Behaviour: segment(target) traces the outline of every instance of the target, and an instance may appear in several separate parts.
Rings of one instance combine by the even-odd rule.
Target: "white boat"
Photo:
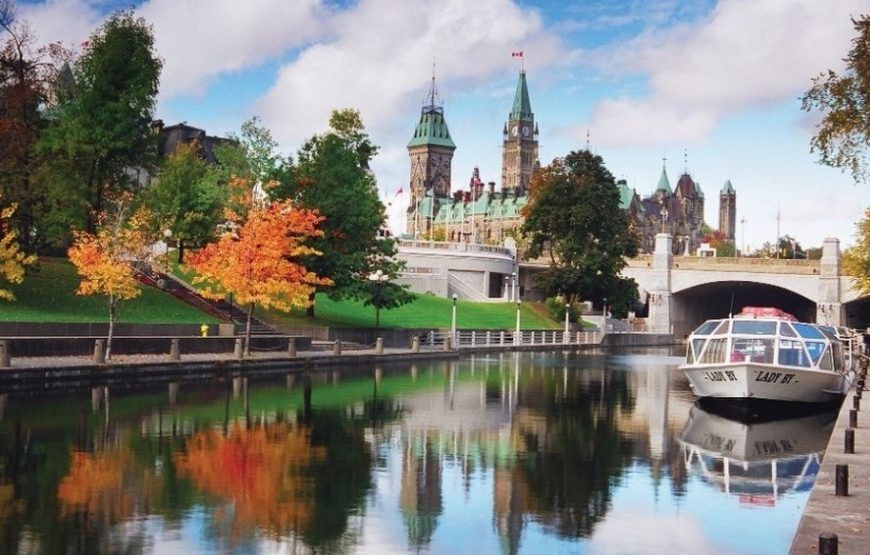
[[[687,362],[680,367],[687,377],[694,393],[701,398],[777,401],[815,403],[833,403],[841,400],[851,386],[853,373],[846,363],[843,345],[833,334],[817,324],[799,322],[789,314],[773,308],[746,307],[740,314],[728,318],[707,320],[688,337]]]
[[[679,438],[687,470],[726,494],[739,497],[740,503],[761,506],[774,506],[782,495],[796,491],[809,491],[820,468],[820,463],[836,421],[837,411],[831,411],[781,420],[753,422],[744,422],[705,410],[697,405],[692,407],[688,420]]]

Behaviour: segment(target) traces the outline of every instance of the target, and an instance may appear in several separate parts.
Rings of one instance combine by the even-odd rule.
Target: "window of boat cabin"
[[[717,327],[720,321],[721,320],[708,320],[702,324],[694,331],[694,335],[709,335],[713,329]]]
[[[734,320],[732,328],[732,333],[736,335],[738,334],[753,335],[767,335],[771,336],[776,335],[776,321],[742,320]]]
[[[721,323],[716,329],[714,333],[714,335],[720,335],[727,334],[728,332],[729,326],[729,322],[730,321],[726,320],[721,322]]]
[[[806,347],[810,357],[815,365],[819,360],[825,350],[826,343],[819,341],[806,341]]]
[[[834,369],[832,353],[831,348],[825,349],[825,350],[819,363],[819,368],[823,370],[832,370]]]
[[[822,340],[825,336],[815,325],[811,324],[795,322],[791,324],[800,336],[809,339],[817,339]]]
[[[779,325],[780,329],[779,330],[779,334],[786,337],[797,337],[797,334],[790,324],[787,322],[780,322]]]
[[[705,341],[705,339],[701,338],[693,338],[690,349],[688,351],[688,357],[687,364],[693,364],[698,356],[701,352]]]
[[[700,363],[704,364],[717,363],[721,363],[725,362],[725,357],[727,346],[727,338],[714,338],[709,340],[701,356]]]
[[[782,365],[792,366],[807,367],[811,366],[810,360],[804,348],[802,341],[789,339],[779,339],[778,363]]]
[[[754,338],[734,337],[732,340],[732,347],[730,355],[730,362],[746,362],[773,363],[774,355],[774,342],[773,338]]]

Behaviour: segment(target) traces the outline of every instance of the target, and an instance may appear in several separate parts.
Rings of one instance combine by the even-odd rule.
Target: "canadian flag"
[[[512,57],[518,57],[522,58],[523,56],[523,51],[513,51],[511,54]]]

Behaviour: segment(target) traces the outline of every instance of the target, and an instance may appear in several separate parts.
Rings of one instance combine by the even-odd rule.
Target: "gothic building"
[[[516,234],[523,221],[522,210],[527,203],[532,175],[540,166],[538,155],[539,130],[532,111],[525,71],[520,71],[511,110],[503,127],[501,189],[496,192],[494,180],[484,184],[476,166],[472,171],[467,190],[451,190],[451,162],[456,146],[451,138],[442,107],[437,105],[434,75],[427,105],[423,106],[414,134],[407,146],[410,159],[410,201],[407,211],[406,235],[412,238],[502,245],[505,239]],[[638,237],[641,253],[654,252],[655,234],[665,231],[673,236],[674,254],[693,254],[704,239],[704,210],[705,194],[686,169],[672,189],[664,164],[654,193],[642,199],[623,179],[617,182],[622,208],[628,212],[631,226]],[[719,228],[732,245],[734,240],[736,193],[729,180],[721,190]]]

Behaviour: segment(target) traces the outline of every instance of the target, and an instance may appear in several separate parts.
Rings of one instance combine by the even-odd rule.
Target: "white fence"
[[[583,332],[551,330],[524,330],[518,333],[512,330],[497,330],[477,331],[457,330],[452,340],[453,348],[470,348],[512,346],[578,345],[593,344],[599,344],[601,337],[598,332]],[[450,331],[432,331],[420,338],[420,348],[444,348],[445,341],[452,336]]]

